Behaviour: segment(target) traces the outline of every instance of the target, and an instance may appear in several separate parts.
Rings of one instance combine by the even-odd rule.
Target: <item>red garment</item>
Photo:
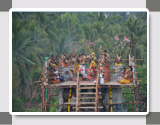
[[[132,75],[130,79],[130,82],[133,82],[133,72]]]
[[[91,67],[93,72],[92,73],[93,76],[96,77],[96,66],[93,66]]]

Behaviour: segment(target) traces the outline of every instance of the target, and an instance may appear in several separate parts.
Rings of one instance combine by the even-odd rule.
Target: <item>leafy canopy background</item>
[[[140,70],[145,72],[139,77],[146,75],[142,75],[146,73],[147,51],[147,12],[98,12],[80,12],[65,13],[59,12],[55,13],[51,12],[13,12],[12,31],[12,64],[13,72],[12,70],[13,98],[13,106],[16,111],[22,110],[22,106],[16,107],[17,103],[21,105],[24,103],[25,94],[24,92],[26,87],[30,87],[31,91],[34,88],[33,81],[38,80],[40,75],[42,71],[42,66],[44,57],[52,54],[61,56],[62,53],[65,52],[69,55],[70,51],[78,53],[82,53],[88,54],[94,51],[97,57],[99,56],[99,48],[101,44],[104,50],[105,48],[114,60],[116,54],[121,51],[122,55],[122,58],[127,58],[129,53],[135,56],[135,58],[143,58],[145,61],[138,63],[144,68]],[[131,42],[123,46],[124,41],[123,38],[125,35]],[[117,34],[119,38],[119,42],[117,44],[114,38]],[[144,95],[146,91],[142,89],[141,94]],[[146,83],[146,79],[142,80]],[[91,46],[89,45],[94,44]],[[143,98],[146,99],[146,97]]]

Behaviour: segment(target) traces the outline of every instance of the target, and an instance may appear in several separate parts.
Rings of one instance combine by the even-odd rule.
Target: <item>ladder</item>
[[[76,107],[72,107],[75,108],[76,108],[76,112],[92,111],[96,112],[100,111],[98,110],[104,107],[98,105],[99,103],[99,98],[101,98],[101,91],[100,93],[98,88],[99,84],[99,71],[97,71],[97,76],[96,83],[94,85],[90,85],[88,84],[87,86],[87,82],[84,86],[84,84],[82,85],[79,81],[79,70],[77,74],[77,79],[76,94]]]

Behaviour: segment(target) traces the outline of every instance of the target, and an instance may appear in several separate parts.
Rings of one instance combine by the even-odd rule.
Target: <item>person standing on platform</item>
[[[92,52],[90,56],[90,62],[89,60],[90,64],[90,69],[92,69],[92,73],[95,78],[96,74],[96,61],[97,63],[96,57],[94,52]]]
[[[67,67],[67,57],[65,51],[62,56],[62,66]]]
[[[76,54],[77,53],[73,54],[70,56],[69,63],[72,74],[73,72],[73,77],[75,75],[76,71]]]
[[[110,82],[110,56],[107,52],[107,50],[104,50],[103,54],[104,68],[104,82]]]
[[[81,74],[84,76],[82,77],[86,77],[85,68],[85,58],[86,58],[84,54],[81,54],[80,59],[80,66]]]
[[[116,55],[115,61],[115,65],[116,67],[115,72],[118,72],[117,68],[118,70],[119,68],[119,67],[122,63],[121,53],[120,53]]]
[[[61,60],[59,56],[57,54],[55,61],[56,64],[59,72],[61,72]]]
[[[52,67],[52,64],[55,63],[54,60],[55,62],[54,57],[53,55],[50,55],[48,62],[48,66],[51,67]]]
[[[81,54],[79,53],[76,59],[76,69],[79,69],[80,67],[80,60]]]

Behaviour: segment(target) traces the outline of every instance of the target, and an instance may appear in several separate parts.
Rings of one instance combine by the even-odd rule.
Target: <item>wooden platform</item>
[[[69,86],[73,87],[76,87],[76,81],[66,81],[64,82],[50,85],[52,86],[50,87],[66,87],[64,86],[68,87],[66,86],[71,87]],[[99,86],[133,86],[133,83],[127,84],[123,84],[113,81],[109,82],[107,82],[102,85]],[[89,85],[97,85],[92,81],[80,81],[80,85],[82,86]]]

